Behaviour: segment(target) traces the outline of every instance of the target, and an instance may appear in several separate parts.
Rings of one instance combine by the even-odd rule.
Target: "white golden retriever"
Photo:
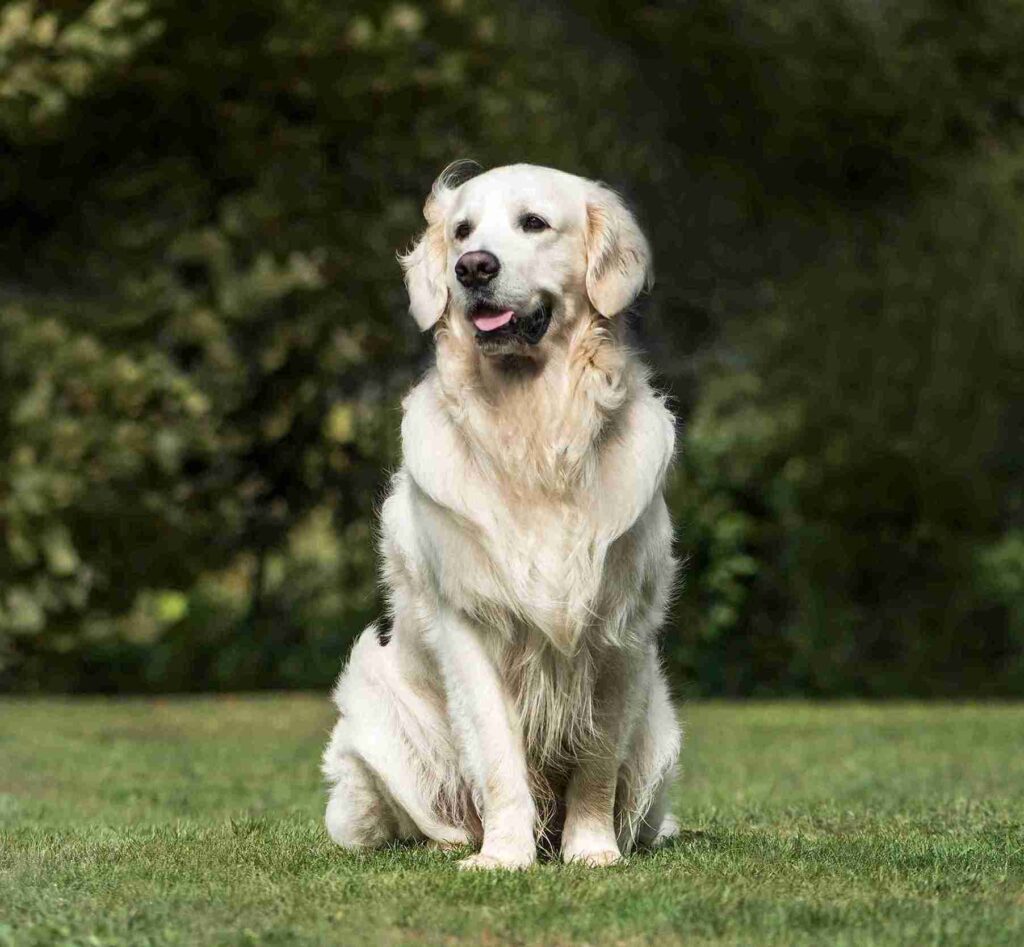
[[[332,786],[326,813],[327,831],[348,849],[423,837],[443,846],[480,844],[480,851],[459,863],[466,868],[524,868],[535,860],[538,843],[558,846],[564,860],[605,866],[674,832],[665,799],[680,747],[680,731],[659,661],[656,636],[673,583],[672,529],[661,489],[673,456],[674,420],[624,341],[621,314],[652,279],[648,243],[618,196],[598,183],[547,168],[519,165],[493,169],[458,185],[447,171],[437,180],[424,209],[428,229],[402,261],[413,315],[421,330],[436,328],[436,365],[406,398],[402,428],[403,460],[382,511],[381,544],[391,620],[370,627],[359,637],[333,694],[340,716],[324,755],[324,771]]]

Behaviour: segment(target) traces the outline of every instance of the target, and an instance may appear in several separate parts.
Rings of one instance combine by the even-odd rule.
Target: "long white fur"
[[[460,184],[443,173],[426,204],[427,231],[402,260],[412,313],[421,328],[436,327],[436,365],[404,400],[403,461],[381,515],[383,571],[393,625],[390,643],[381,647],[372,626],[358,639],[333,695],[341,714],[324,755],[324,771],[332,786],[325,822],[332,839],[346,847],[372,846],[403,838],[425,838],[443,845],[482,844],[462,866],[524,868],[536,858],[537,835],[561,820],[561,857],[600,866],[675,830],[664,806],[682,739],[658,657],[656,639],[675,577],[671,525],[661,490],[673,456],[674,420],[626,344],[619,314],[651,280],[650,250],[632,215],[614,193],[594,182],[550,169],[518,165],[492,170]],[[502,261],[495,288],[503,303],[525,313],[545,299],[553,305],[550,329],[538,345],[496,355],[482,353],[466,312],[472,299],[454,277],[454,262],[468,250],[488,250]],[[537,213],[552,226],[541,233],[523,232],[522,214]],[[464,240],[453,231],[464,220],[473,228]]]

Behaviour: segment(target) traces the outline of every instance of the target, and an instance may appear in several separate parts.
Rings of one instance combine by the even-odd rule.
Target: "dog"
[[[477,869],[525,869],[546,846],[570,863],[612,865],[637,847],[657,844],[677,831],[666,802],[682,735],[659,658],[657,636],[673,587],[672,527],[662,490],[674,453],[675,421],[625,340],[623,315],[653,279],[649,244],[619,195],[597,182],[542,166],[512,165],[467,177],[458,169],[442,172],[425,204],[426,231],[401,258],[412,315],[421,330],[435,332],[435,364],[403,401],[402,462],[381,510],[381,552],[389,615],[359,636],[332,695],[340,715],[322,759],[330,790],[325,822],[333,841],[354,850],[402,840],[428,840],[442,847],[479,846],[459,867]]]

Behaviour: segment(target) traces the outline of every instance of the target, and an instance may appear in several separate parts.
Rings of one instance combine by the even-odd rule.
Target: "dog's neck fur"
[[[523,494],[539,491],[557,497],[589,483],[596,472],[599,445],[608,437],[644,373],[639,363],[623,344],[621,323],[605,319],[589,307],[565,331],[552,337],[536,357],[484,356],[470,335],[442,326],[437,336],[437,366],[444,407],[474,457],[500,475],[510,490]]]

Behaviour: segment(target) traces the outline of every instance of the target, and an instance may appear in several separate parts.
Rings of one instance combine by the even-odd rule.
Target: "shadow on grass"
[[[653,847],[637,848],[626,857],[627,862],[642,863],[666,853],[684,853],[695,850],[721,847],[722,839],[707,830],[685,830]],[[359,850],[353,854],[365,856],[375,853],[390,853],[406,856],[421,852],[425,855],[440,856],[446,861],[456,862],[479,851],[479,845],[464,845],[450,846],[420,839],[392,840],[376,849]],[[538,846],[538,864],[557,864],[561,862],[559,847],[542,839]]]
[[[662,840],[651,846],[638,846],[625,857],[626,861],[645,861],[662,852],[691,850],[700,847],[706,849],[720,846],[722,840],[711,832],[701,829],[680,829],[672,837]],[[560,825],[556,825],[553,830],[542,834],[538,841],[538,859],[543,862],[556,862],[560,860],[561,839],[562,831]]]

